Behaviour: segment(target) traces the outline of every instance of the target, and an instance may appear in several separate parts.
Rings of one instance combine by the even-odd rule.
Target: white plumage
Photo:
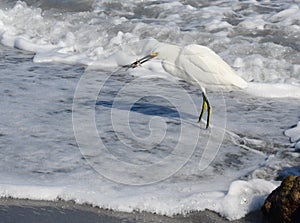
[[[219,88],[229,90],[243,88],[247,87],[248,83],[235,73],[235,72],[223,59],[210,49],[204,46],[193,44],[184,47],[168,44],[160,44],[152,55],[157,55],[158,58],[162,59],[163,68],[169,73],[186,81],[191,84],[200,86],[202,90],[203,102],[201,111],[198,122],[200,122],[205,111],[208,110],[206,128],[210,127],[209,126],[212,109],[206,94],[205,88]]]
[[[193,44],[182,47],[170,44],[159,44],[155,51],[131,64],[123,66],[125,68],[135,68],[155,57],[157,57],[162,60],[162,66],[170,74],[182,79],[191,84],[199,86],[202,90],[203,103],[198,122],[200,122],[205,111],[208,110],[206,128],[210,127],[209,126],[212,109],[206,94],[205,88],[219,88],[229,90],[246,88],[248,84],[244,79],[237,75],[233,69],[219,56],[212,50],[204,46]]]
[[[210,49],[204,46],[194,44],[183,47],[178,46],[169,44],[161,44],[156,50],[158,53],[158,58],[162,59],[162,64],[165,70],[169,73],[184,80],[190,84],[199,85],[203,88],[215,88],[215,87],[224,89],[243,88],[247,87],[247,82],[235,73],[235,72],[223,59]]]

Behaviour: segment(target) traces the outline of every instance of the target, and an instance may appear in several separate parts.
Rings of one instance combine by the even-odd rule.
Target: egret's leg
[[[210,124],[210,121],[212,113],[212,107],[211,107],[209,102],[207,100],[207,105],[208,109],[207,112],[208,110],[207,117],[207,121],[206,128],[208,128]]]
[[[204,113],[207,109],[207,103],[205,99],[204,93],[202,93],[203,99],[201,112],[199,117],[198,122],[201,122],[202,116],[203,118]]]
[[[203,100],[201,112],[199,117],[198,122],[200,122],[206,110],[207,110],[208,114],[207,112],[207,119],[206,128],[208,128],[210,123],[210,120],[212,112],[212,107],[211,107],[206,95],[205,95],[204,91],[202,94]]]

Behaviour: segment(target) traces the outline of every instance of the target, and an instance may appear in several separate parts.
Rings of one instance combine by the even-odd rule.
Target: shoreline
[[[122,222],[131,223],[139,223],[141,222],[146,223],[150,222],[179,223],[183,222],[196,223],[202,222],[205,223],[257,223],[262,222],[262,215],[260,211],[251,212],[245,217],[238,220],[230,221],[222,217],[216,213],[208,210],[190,213],[185,216],[181,215],[170,217],[144,212],[133,212],[129,213],[103,209],[97,207],[93,207],[87,204],[77,204],[71,201],[64,201],[60,200],[56,201],[43,201],[22,199],[4,198],[0,198],[0,219],[6,223],[11,222],[18,223],[16,222],[29,223],[33,222],[54,223],[65,223],[70,222],[74,223],[78,222],[91,223],[99,222],[112,223]]]

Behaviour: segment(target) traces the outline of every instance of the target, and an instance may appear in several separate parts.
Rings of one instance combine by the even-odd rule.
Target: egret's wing
[[[190,45],[183,48],[178,58],[178,66],[185,71],[188,78],[192,79],[196,82],[204,87],[208,86],[229,87],[236,87],[243,88],[247,86],[247,82],[237,75],[233,69],[218,55],[208,48],[203,46],[197,45]]]

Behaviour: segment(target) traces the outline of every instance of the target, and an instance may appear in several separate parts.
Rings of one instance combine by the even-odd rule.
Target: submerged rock
[[[268,222],[273,223],[300,223],[300,176],[290,176],[282,181],[281,185],[272,192],[267,198],[262,208],[263,215]]]

